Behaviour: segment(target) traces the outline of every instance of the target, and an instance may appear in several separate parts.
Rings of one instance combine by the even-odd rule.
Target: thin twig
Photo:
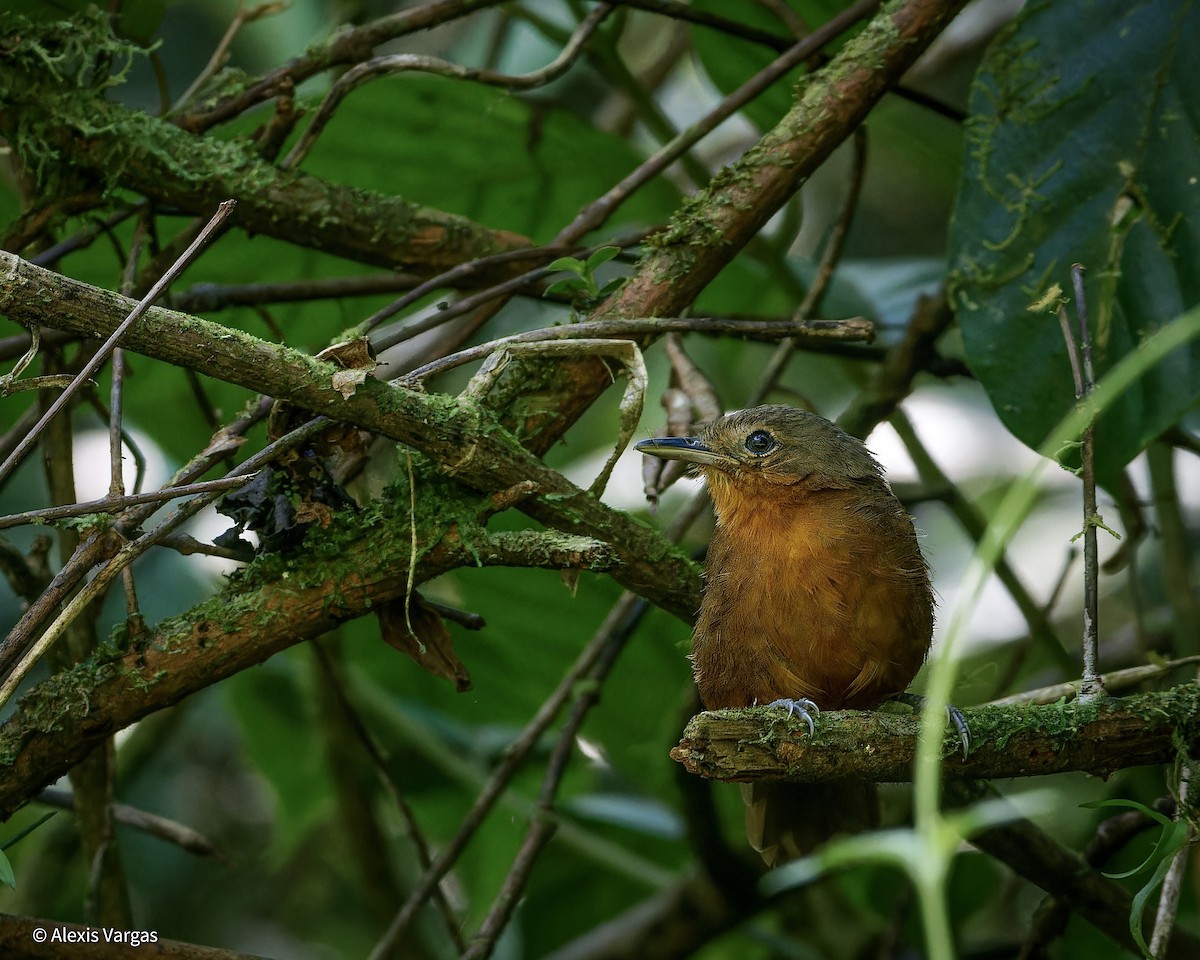
[[[773,339],[797,336],[798,330],[802,336],[817,339],[829,337],[841,340],[868,340],[873,334],[873,326],[862,317],[833,321],[798,321],[794,319],[753,321],[731,320],[720,318],[647,317],[643,318],[617,318],[589,321],[525,331],[481,344],[429,363],[404,375],[404,381],[419,382],[431,376],[483,358],[511,344],[583,338],[622,337],[650,333],[685,332]]]
[[[198,856],[215,857],[221,860],[225,859],[208,839],[192,828],[173,820],[121,803],[113,803],[111,809],[114,821],[160,838]],[[74,810],[75,798],[70,791],[56,787],[47,787],[35,798],[36,802],[64,810]]]
[[[606,678],[647,605],[643,599],[624,594],[631,599],[615,606],[596,635],[603,638],[596,661],[586,675],[588,682],[577,687],[577,697],[557,741],[546,770],[525,839],[485,919],[462,956],[462,960],[484,960],[491,955],[497,940],[509,921],[540,853],[555,832],[556,820],[554,813],[555,799],[568,762],[576,747],[576,735],[588,713],[598,700]]]
[[[620,5],[655,13],[715,30],[724,34],[767,46],[779,52],[788,48],[793,42],[791,38],[736,21],[676,0],[618,0]]]
[[[223,67],[229,56],[229,50],[237,34],[245,24],[286,9],[287,3],[266,3],[247,9],[240,3],[229,26],[214,50],[205,66],[171,108],[170,113],[176,113],[186,106],[207,82]]]
[[[1096,481],[1094,455],[1095,437],[1094,417],[1086,427],[1081,438],[1081,449],[1083,493],[1084,594],[1083,668],[1080,698],[1090,699],[1104,694],[1105,690],[1098,671],[1098,579],[1099,573],[1097,536],[1098,514],[1096,498]],[[1077,401],[1085,401],[1094,392],[1095,385],[1085,291],[1083,279],[1084,267],[1077,263],[1070,268],[1075,299],[1075,310],[1079,328],[1079,361],[1072,359]],[[1068,336],[1068,353],[1073,353],[1073,338]]]
[[[115,330],[76,377],[76,381],[59,395],[34,427],[0,466],[0,486],[4,482],[32,447],[49,422],[93,376],[108,358],[124,334],[154,303],[180,272],[192,261],[212,235],[233,211],[236,201],[231,199],[222,203],[208,224],[176,262],[162,277]]]
[[[849,187],[842,209],[825,245],[816,275],[794,316],[797,321],[804,321],[816,314],[832,280],[833,274],[844,250],[845,241],[856,210],[866,169],[867,151],[867,139],[865,127],[860,126],[855,132],[853,139],[854,156]],[[756,406],[775,388],[798,344],[793,338],[779,344],[769,360],[765,371],[747,405]]]
[[[280,164],[283,169],[292,169],[303,161],[343,98],[353,90],[375,77],[410,71],[418,71],[461,80],[467,80],[511,90],[528,90],[544,85],[561,76],[575,61],[598,26],[613,10],[612,3],[601,3],[584,19],[558,57],[545,67],[527,74],[515,76],[465,66],[421,54],[398,54],[380,57],[356,65],[340,77],[323,101],[301,138]]]
[[[370,955],[370,960],[380,960],[391,955],[396,945],[402,942],[420,908],[457,860],[485,818],[564,705],[574,694],[580,681],[591,671],[608,645],[612,633],[639,601],[634,594],[624,593],[595,635],[563,677],[555,689],[514,741],[506,748],[503,758],[461,822],[455,835],[439,853],[432,865],[416,880],[409,896]]]
[[[224,492],[243,485],[252,479],[252,475],[229,476],[209,481],[164,488],[159,490],[122,496],[109,496],[89,501],[55,507],[37,509],[0,518],[0,529],[94,514],[115,514],[131,506],[146,504],[159,504],[178,498],[217,491]]]

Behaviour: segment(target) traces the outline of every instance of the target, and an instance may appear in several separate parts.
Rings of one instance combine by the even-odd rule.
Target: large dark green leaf
[[[1098,376],[1166,323],[1200,301],[1200,104],[1195,97],[1200,51],[1189,39],[1200,35],[1200,10],[1192,2],[1096,0],[1077,4],[1035,3],[993,43],[973,88],[963,178],[952,232],[953,296],[969,361],[1007,427],[1026,444],[1037,446],[1075,401],[1072,380],[1059,327],[1052,315],[1027,309],[1055,282],[1070,290],[1070,264],[1081,261],[1088,269],[1088,294]],[[1105,484],[1151,439],[1178,419],[1200,392],[1200,345],[1176,351],[1106,414],[1098,426],[1097,474]]]

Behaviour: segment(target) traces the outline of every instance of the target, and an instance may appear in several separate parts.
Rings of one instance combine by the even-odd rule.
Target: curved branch
[[[435,27],[502,3],[507,0],[433,0],[413,8],[379,18],[363,25],[343,30],[315,49],[264,76],[244,90],[224,98],[206,111],[186,113],[176,118],[176,123],[188,132],[197,133],[241,114],[251,107],[275,96],[330,67],[355,63],[368,59],[376,47],[396,38]]]

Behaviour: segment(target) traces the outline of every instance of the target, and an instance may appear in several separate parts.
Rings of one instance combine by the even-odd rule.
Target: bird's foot
[[[811,700],[802,697],[797,699],[783,698],[775,700],[765,705],[766,709],[775,708],[782,708],[786,710],[788,717],[797,716],[806,723],[811,736],[815,730],[813,717],[820,712],[818,705]]]
[[[947,705],[946,710],[948,719],[959,736],[962,747],[962,754],[964,759],[968,758],[971,742],[969,727],[961,711],[953,705]],[[906,692],[894,696],[895,700],[909,705],[915,710],[921,710],[926,700],[925,696]]]

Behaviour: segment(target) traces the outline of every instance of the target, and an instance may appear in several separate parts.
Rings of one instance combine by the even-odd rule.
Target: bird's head
[[[807,490],[838,489],[882,483],[882,470],[863,443],[821,416],[783,405],[766,405],[731,413],[708,424],[698,436],[657,438],[638,442],[635,448],[643,453],[690,463],[716,488],[726,484],[781,485]]]

